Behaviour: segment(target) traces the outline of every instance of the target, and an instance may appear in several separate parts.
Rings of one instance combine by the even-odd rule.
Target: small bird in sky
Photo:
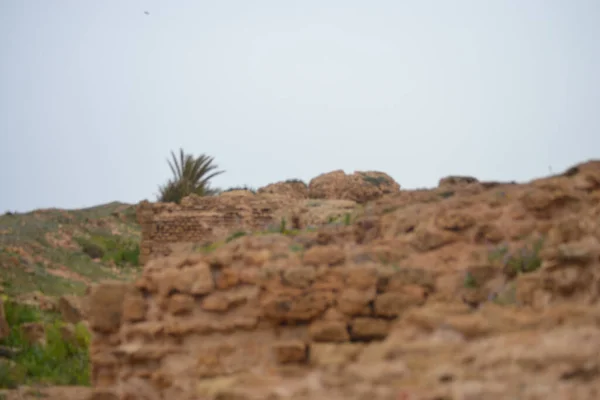
[[[148,11],[144,11],[145,16],[146,15],[149,15],[149,12]]]

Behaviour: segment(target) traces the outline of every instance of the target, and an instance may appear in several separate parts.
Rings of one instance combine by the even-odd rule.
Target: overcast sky
[[[560,171],[576,163],[600,156],[600,0],[438,0],[390,1],[314,0],[291,1],[111,0],[1,0],[0,9],[0,210],[24,211],[42,207],[77,208],[115,201],[154,200],[158,186],[171,176],[166,160],[171,150],[210,154],[226,173],[214,180],[215,186],[249,185],[255,187],[290,178],[308,179],[330,170],[379,170],[389,173],[405,188],[436,186],[439,178],[451,174],[467,174],[483,179],[522,181]]]

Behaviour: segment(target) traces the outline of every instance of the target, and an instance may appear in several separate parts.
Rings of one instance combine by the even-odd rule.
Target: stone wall
[[[171,254],[175,247],[209,242],[223,237],[236,230],[249,229],[263,229],[270,224],[277,222],[278,214],[284,207],[294,201],[280,196],[272,195],[253,195],[242,191],[238,193],[228,193],[220,196],[210,197],[203,197],[191,196],[184,199],[181,205],[170,203],[151,203],[145,200],[139,204],[137,210],[137,217],[141,227],[140,263],[144,264],[152,258]]]
[[[193,245],[208,243],[220,239],[237,230],[263,230],[285,217],[289,225],[310,224],[315,221],[322,222],[323,217],[309,208],[315,208],[305,201],[308,197],[329,201],[334,208],[354,208],[355,204],[378,199],[385,195],[398,193],[401,186],[386,174],[374,171],[358,172],[348,176],[339,170],[313,178],[310,185],[313,194],[309,196],[309,186],[299,181],[292,180],[269,185],[260,189],[257,194],[242,190],[223,193],[219,196],[201,197],[193,195],[183,199],[181,204],[140,202],[137,209],[137,219],[141,226],[140,262],[144,264],[155,257],[166,256],[174,252],[187,250]],[[328,216],[339,216],[335,209]],[[344,204],[334,205],[335,201],[350,203]],[[300,214],[304,214],[302,221],[297,218]],[[331,207],[325,207],[325,212],[329,212]]]
[[[93,335],[90,351],[95,400],[228,399],[382,399],[487,398],[561,399],[579,391],[573,398],[595,399],[600,388],[598,377],[600,277],[600,165],[580,165],[575,173],[519,185],[492,186],[464,196],[445,195],[414,203],[397,198],[397,208],[386,204],[377,215],[366,214],[348,226],[332,225],[294,235],[261,235],[240,237],[207,254],[179,253],[150,260],[136,283],[104,283],[91,289],[89,319]]]
[[[93,366],[93,385],[98,389],[116,389],[123,398],[161,398],[195,399],[202,395],[191,386],[207,380],[247,371],[262,373],[283,364],[305,365],[319,363],[330,349],[326,343],[345,343],[358,349],[362,343],[386,338],[395,317],[405,310],[423,304],[432,285],[432,279],[422,271],[394,271],[373,265],[347,268],[345,254],[337,246],[318,246],[307,250],[301,258],[288,251],[293,239],[277,237],[241,238],[211,255],[194,255],[157,259],[148,263],[141,278],[133,285],[118,283],[105,283],[91,290],[90,325],[94,332],[91,354]],[[154,393],[154,397],[133,397],[145,392]]]
[[[292,196],[264,193],[255,195],[249,192],[240,191],[227,193],[214,197],[201,197],[193,196],[183,199],[182,204],[141,202],[137,209],[137,217],[141,227],[140,261],[143,265],[153,258],[160,257],[183,251],[188,251],[195,245],[203,245],[217,240],[221,240],[236,231],[256,231],[277,230],[284,218],[288,230],[323,225],[334,219],[342,219],[347,214],[353,214],[357,211],[355,202],[347,200],[315,200],[299,199]]]

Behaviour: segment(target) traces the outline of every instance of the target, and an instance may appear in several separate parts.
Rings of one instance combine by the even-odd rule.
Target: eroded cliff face
[[[436,190],[402,191],[366,205],[358,220],[291,235],[272,234],[240,237],[208,253],[181,252],[148,261],[142,277],[133,284],[105,283],[91,289],[89,322],[94,334],[91,352],[96,399],[453,399],[598,399],[600,388],[600,162],[589,162],[570,169],[567,173],[521,185],[448,178]]]

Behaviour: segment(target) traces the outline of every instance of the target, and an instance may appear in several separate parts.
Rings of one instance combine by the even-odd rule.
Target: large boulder
[[[364,172],[358,171],[351,174],[345,174],[343,170],[338,170],[320,175],[312,179],[309,184],[309,197],[315,199],[328,199],[351,200],[359,203],[363,203],[381,198],[382,196],[399,192],[400,186],[395,180],[385,173],[376,171],[368,171]]]
[[[295,199],[304,199],[308,198],[308,187],[304,181],[298,180],[289,180],[273,183],[259,189],[258,192],[260,194],[273,194],[280,195],[288,197]]]

